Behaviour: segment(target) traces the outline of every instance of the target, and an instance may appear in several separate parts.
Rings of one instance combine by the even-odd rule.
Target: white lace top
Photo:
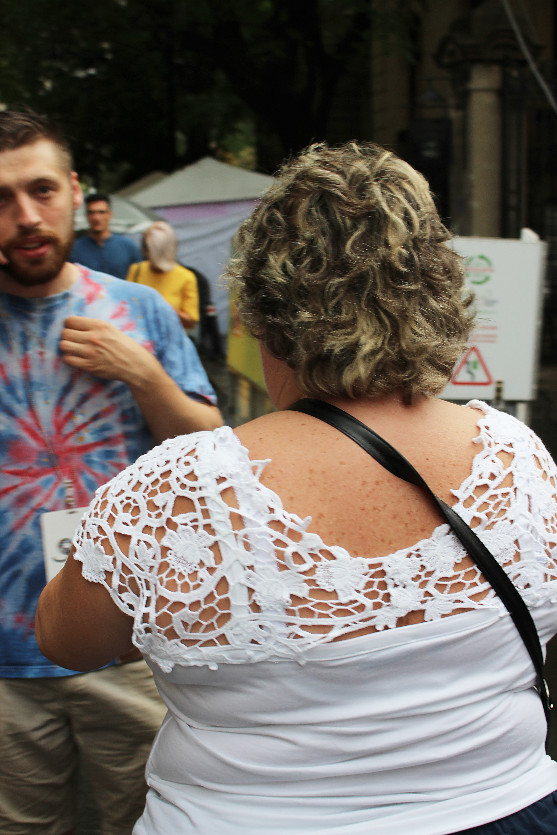
[[[356,556],[310,532],[311,520],[297,517],[259,480],[266,461],[251,461],[230,427],[175,438],[152,450],[98,491],[75,540],[85,579],[103,583],[118,606],[134,618],[133,639],[151,665],[170,711],[149,761],[150,784],[174,807],[175,830],[165,803],[163,818],[154,798],[136,831],[143,832],[336,832],[325,813],[333,792],[345,798],[331,810],[349,833],[368,833],[370,822],[381,820],[381,835],[403,831],[407,825],[418,835],[442,835],[514,812],[557,787],[555,767],[543,754],[544,725],[531,662],[501,602],[476,569],[463,562],[464,550],[445,524],[438,526],[430,537],[385,557]],[[474,401],[479,413],[478,449],[471,474],[455,492],[455,510],[468,520],[523,594],[545,643],[557,630],[557,476],[557,468],[539,440],[514,418]],[[284,681],[296,681],[298,714],[270,744],[269,731],[292,697]],[[333,698],[329,679],[342,658],[344,689]],[[241,799],[244,791],[260,799],[252,822]],[[402,617],[423,611],[423,623],[395,628]],[[295,768],[282,763],[284,738],[289,740]],[[378,664],[386,677],[381,687],[369,686]],[[290,799],[299,794],[304,789],[293,824]],[[528,735],[512,742],[517,723]],[[373,629],[366,636],[349,637],[364,627]],[[223,725],[232,727],[232,736],[221,738]],[[199,828],[188,829],[183,815]],[[358,727],[358,746],[350,736]]]

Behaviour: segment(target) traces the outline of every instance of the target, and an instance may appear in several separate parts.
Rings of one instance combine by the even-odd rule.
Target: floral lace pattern
[[[199,665],[285,658],[303,661],[307,648],[367,629],[382,630],[397,627],[406,616],[419,611],[426,622],[486,605],[506,610],[477,568],[459,565],[467,554],[446,523],[437,527],[429,538],[384,557],[365,558],[326,544],[308,529],[311,521],[287,512],[276,494],[259,481],[265,461],[252,462],[231,429],[225,426],[210,433],[202,432],[169,440],[145,455],[97,492],[95,501],[75,537],[76,551],[85,579],[104,584],[119,607],[134,618],[134,643],[166,672],[176,664]],[[511,417],[476,401],[469,405],[481,410],[477,452],[470,475],[456,492],[454,509],[469,522],[531,605],[536,606],[550,596],[548,581],[557,580],[557,468],[535,434]]]

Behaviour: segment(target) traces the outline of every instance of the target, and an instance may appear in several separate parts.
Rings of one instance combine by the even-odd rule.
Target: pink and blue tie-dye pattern
[[[185,336],[177,315],[155,291],[83,269],[78,281],[68,292],[42,299],[24,299],[0,293],[0,677],[28,677],[69,674],[46,660],[37,649],[33,631],[36,603],[45,581],[39,519],[42,512],[65,508],[64,478],[73,481],[76,506],[88,504],[95,490],[153,445],[142,417],[126,385],[118,381],[107,381],[70,369],[61,358],[58,343],[65,318],[74,314],[107,320],[152,351],[181,388],[193,396],[215,402],[215,396],[191,341]]]

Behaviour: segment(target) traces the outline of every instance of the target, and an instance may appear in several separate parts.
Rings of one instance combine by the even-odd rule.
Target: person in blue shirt
[[[110,232],[110,224],[112,217],[110,198],[106,193],[95,192],[85,196],[86,214],[89,225],[89,232],[77,238],[74,243],[70,260],[96,271],[108,274],[122,279],[126,278],[130,265],[142,261],[142,256],[136,243],[128,237]]]

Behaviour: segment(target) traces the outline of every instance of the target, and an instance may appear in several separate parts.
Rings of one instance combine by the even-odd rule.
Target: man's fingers
[[[65,327],[62,331],[60,337],[60,345],[63,351],[62,343],[76,343],[85,344],[90,342],[89,331],[83,331]]]
[[[64,332],[59,343],[59,346],[62,353],[67,354],[71,353],[72,355],[86,357],[91,355],[91,351],[85,340],[80,339],[79,333],[76,339],[71,336],[64,336]]]
[[[74,330],[85,331],[91,330],[100,327],[106,326],[107,323],[102,320],[81,316],[70,316],[65,319],[64,324],[65,328]]]
[[[87,343],[98,344],[114,335],[115,330],[112,325],[102,320],[92,318],[77,316],[70,316],[64,322],[64,327],[61,333],[61,340],[82,343]]]
[[[87,367],[88,359],[78,356],[73,352],[71,353],[65,353],[62,358],[67,365],[77,369],[87,370],[86,365]]]

